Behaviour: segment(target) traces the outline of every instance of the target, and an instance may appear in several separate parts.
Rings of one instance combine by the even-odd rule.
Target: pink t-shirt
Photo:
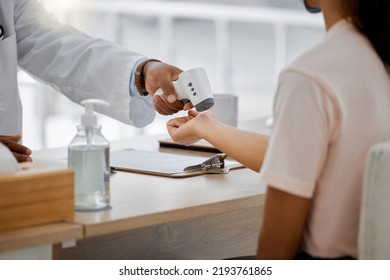
[[[281,73],[274,105],[274,125],[265,161],[261,170],[263,180],[269,185],[281,190],[298,196],[313,199],[303,238],[302,249],[312,255],[320,257],[336,257],[348,255],[357,258],[357,241],[361,191],[364,166],[368,150],[375,143],[390,139],[390,74],[368,40],[363,36],[347,21],[343,20],[333,26],[321,43],[297,59]]]

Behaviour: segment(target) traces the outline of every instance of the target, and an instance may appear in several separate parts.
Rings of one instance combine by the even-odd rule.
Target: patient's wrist
[[[200,138],[207,140],[213,133],[213,132],[218,125],[218,121],[212,118],[204,116],[198,116],[196,119],[197,122],[195,128],[196,135]]]

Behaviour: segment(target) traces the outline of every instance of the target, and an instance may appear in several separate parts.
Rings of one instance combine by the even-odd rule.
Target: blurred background
[[[160,0],[40,0],[46,9],[64,23],[71,25],[93,36],[109,40],[152,58],[156,58],[185,70],[197,67],[205,67],[214,93],[230,93],[238,96],[238,123],[268,118],[272,112],[272,103],[279,71],[295,57],[320,41],[325,34],[321,14],[313,15],[307,13],[298,0]],[[19,70],[19,85],[23,106],[23,143],[33,150],[63,146],[67,146],[75,134],[83,111],[81,107],[47,86],[38,83]],[[99,120],[104,135],[111,140],[143,134],[159,134],[166,133],[165,123],[173,116],[164,117],[159,115],[151,125],[141,129],[129,126],[99,114]]]

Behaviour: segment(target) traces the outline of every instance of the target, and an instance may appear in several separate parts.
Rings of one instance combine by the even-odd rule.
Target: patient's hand
[[[194,110],[188,111],[188,116],[175,118],[171,120],[167,123],[167,128],[170,135],[173,141],[186,145],[190,145],[202,139],[201,133],[203,131],[201,130],[206,128],[207,122],[213,120],[214,118],[212,114],[208,112],[206,113],[199,113]]]
[[[177,142],[182,144],[189,145],[196,142],[201,139],[196,135],[196,123],[195,118],[200,114],[193,110],[188,111],[188,116],[175,118],[168,121],[167,126],[168,131],[173,141]]]

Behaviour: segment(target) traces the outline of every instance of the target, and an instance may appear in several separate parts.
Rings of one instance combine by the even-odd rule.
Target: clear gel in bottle
[[[110,194],[109,177],[110,173],[109,154],[109,143],[101,133],[101,127],[97,123],[97,117],[94,111],[94,105],[109,105],[105,101],[94,99],[89,99],[80,102],[85,108],[85,112],[81,118],[81,124],[77,128],[77,133],[71,142],[68,147],[68,167],[74,171],[75,185],[74,193],[75,197],[75,204],[74,206],[76,211],[90,211],[110,209]]]

